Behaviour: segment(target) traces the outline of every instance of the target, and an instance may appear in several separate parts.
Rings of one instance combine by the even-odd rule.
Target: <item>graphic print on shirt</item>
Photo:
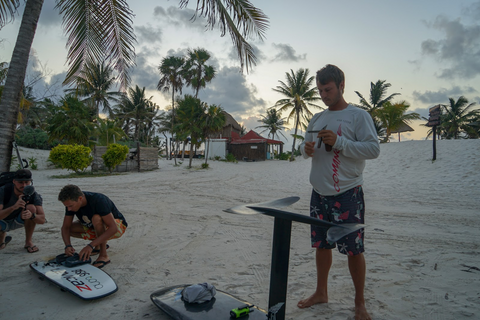
[[[333,172],[332,176],[333,182],[334,187],[337,192],[340,192],[339,179],[338,170],[340,166],[341,162],[339,156],[340,151],[336,149],[333,149],[334,155],[333,159],[332,160],[332,166]],[[338,128],[337,133],[338,136],[342,136],[341,123]]]

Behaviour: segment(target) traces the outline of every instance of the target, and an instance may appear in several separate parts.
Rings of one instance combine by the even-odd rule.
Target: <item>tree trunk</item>
[[[9,171],[11,163],[12,149],[16,127],[22,89],[24,85],[25,76],[31,47],[35,34],[38,21],[44,0],[27,0],[15,46],[12,55],[0,104],[0,172]]]
[[[290,161],[293,161],[295,159],[294,156],[295,147],[297,132],[298,131],[299,115],[297,111],[296,113],[295,128],[295,132],[293,141],[292,150],[291,154]],[[296,110],[298,110],[297,108]]]

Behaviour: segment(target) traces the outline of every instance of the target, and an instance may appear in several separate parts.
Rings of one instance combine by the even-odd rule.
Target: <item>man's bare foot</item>
[[[355,310],[355,320],[371,320],[371,317],[366,310],[365,305],[363,304],[359,305],[356,305]]]
[[[328,297],[320,294],[315,293],[306,299],[304,299],[298,302],[297,307],[301,308],[305,308],[310,307],[316,304],[324,303],[328,303]]]

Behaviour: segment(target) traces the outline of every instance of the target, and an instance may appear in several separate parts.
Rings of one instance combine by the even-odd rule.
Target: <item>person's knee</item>
[[[36,206],[32,204],[28,204],[26,207],[26,209],[33,213],[33,214],[37,214],[37,210]]]

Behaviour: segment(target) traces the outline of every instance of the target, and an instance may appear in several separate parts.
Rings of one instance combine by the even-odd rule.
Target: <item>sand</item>
[[[226,163],[219,161],[209,161],[209,170],[199,169],[201,162],[195,159],[193,169],[187,169],[188,161],[177,167],[169,160],[159,160],[159,169],[151,172],[130,173],[105,177],[57,179],[51,176],[67,174],[67,170],[53,169],[46,164],[48,152],[21,148],[22,157],[37,157],[39,169],[33,171],[35,188],[42,195],[48,223],[37,226],[33,241],[41,250],[31,255],[24,250],[24,230],[17,230],[9,233],[14,239],[0,254],[0,319],[170,319],[150,301],[150,294],[161,288],[177,284],[208,282],[219,288],[264,308],[268,306],[273,218],[259,214],[246,216],[230,214],[222,210],[244,203],[260,202],[295,195],[300,196],[301,200],[287,210],[307,215],[311,188],[308,181],[310,161],[299,158],[294,162],[278,161]],[[366,222],[368,226],[365,234],[367,271],[366,292],[367,307],[374,320],[411,319],[480,319],[480,196],[480,140],[475,140],[437,141],[437,160],[432,162],[432,141],[410,141],[382,144],[380,158],[368,161],[365,171]],[[69,183],[78,184],[83,190],[106,193],[126,217],[129,226],[123,238],[110,241],[109,254],[112,262],[104,268],[117,282],[119,289],[115,294],[98,300],[86,302],[39,278],[29,267],[30,263],[50,258],[62,252],[64,245],[59,232],[65,210],[56,198],[62,186]],[[353,287],[344,256],[335,251],[329,283],[330,303],[305,309],[296,308],[297,301],[311,294],[315,288],[314,250],[310,248],[309,226],[294,222],[292,231],[286,319],[353,319]],[[85,245],[85,241],[74,239],[72,244],[79,249]]]

